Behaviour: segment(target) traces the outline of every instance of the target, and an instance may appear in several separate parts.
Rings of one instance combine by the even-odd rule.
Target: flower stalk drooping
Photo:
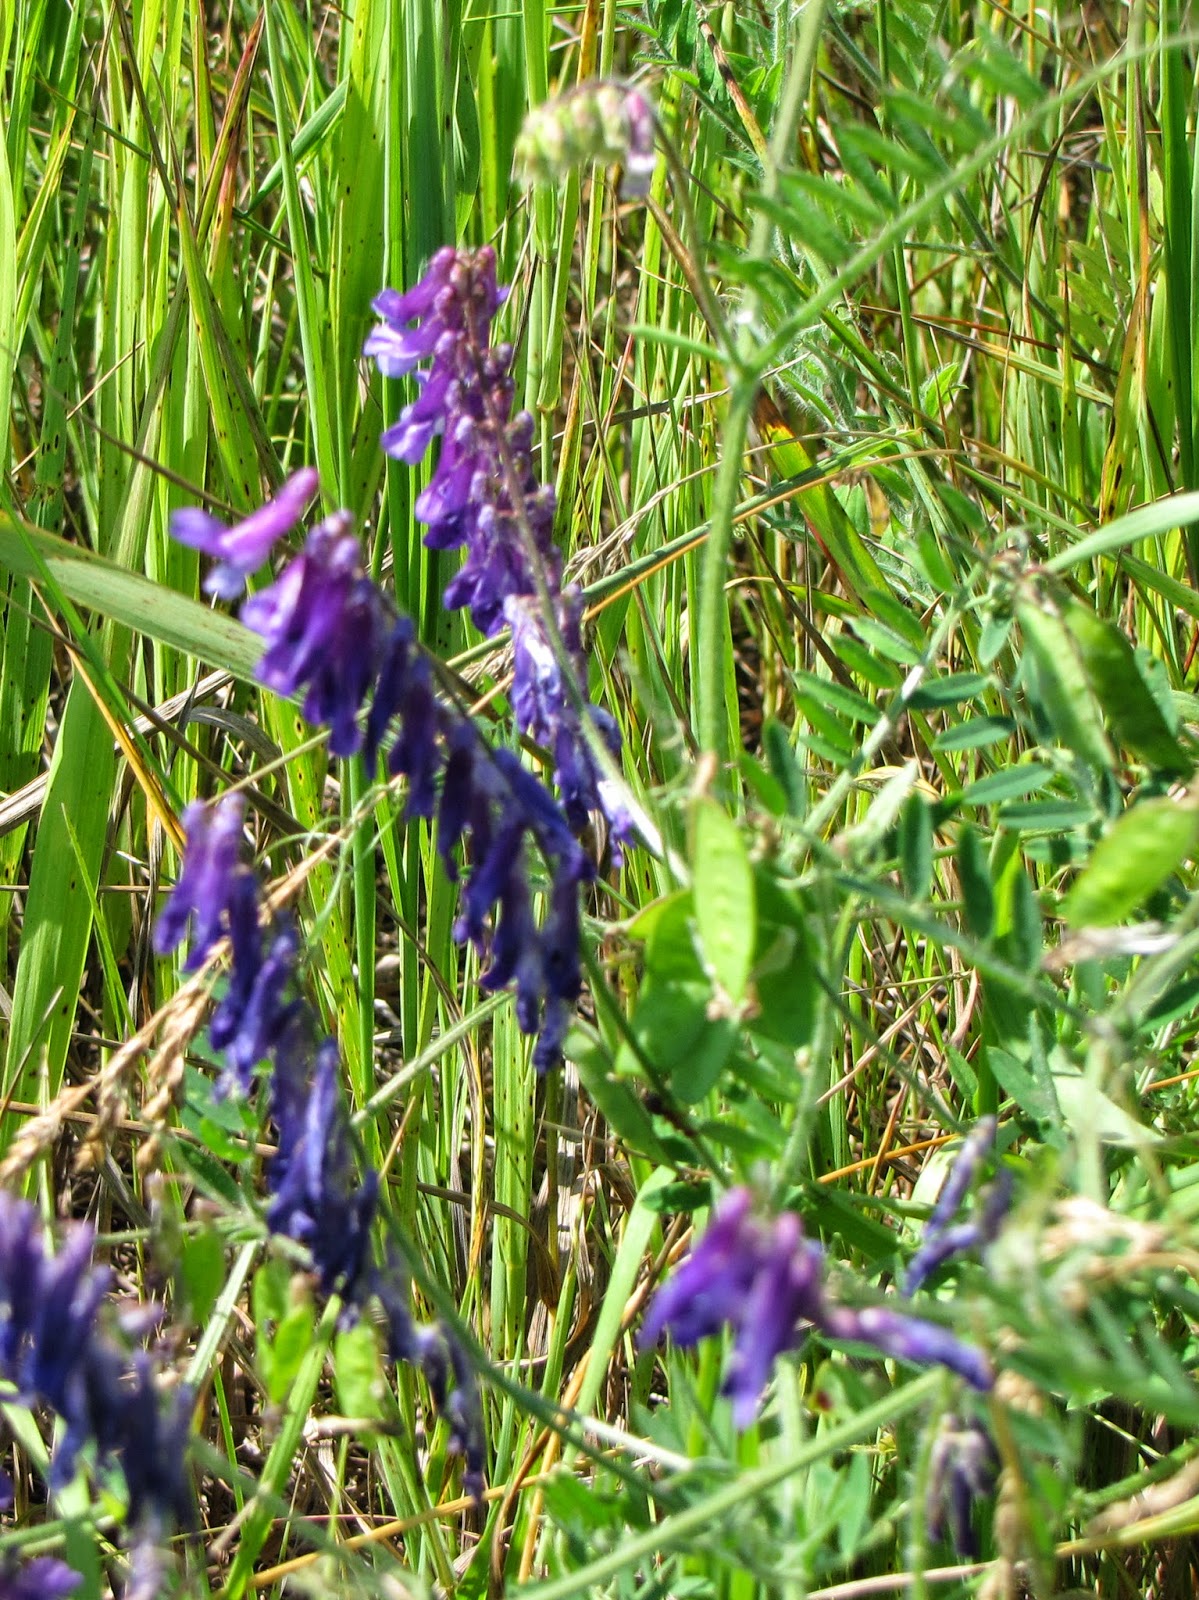
[[[453,1447],[464,1456],[466,1487],[475,1498],[482,1496],[483,1424],[472,1370],[459,1355],[447,1365],[438,1353],[453,1346],[440,1329],[415,1331],[407,1306],[408,1286],[389,1255],[382,1269],[374,1261],[372,1229],[378,1213],[379,1180],[373,1169],[358,1177],[350,1128],[341,1099],[338,1044],[331,1038],[320,1039],[315,1016],[295,991],[299,943],[293,924],[283,917],[261,930],[256,878],[229,846],[232,839],[240,846],[243,802],[228,795],[213,807],[189,808],[189,852],[194,839],[201,865],[193,866],[187,854],[178,884],[159,921],[155,942],[161,950],[184,937],[190,911],[196,911],[195,934],[210,939],[230,929],[231,969],[228,985],[210,1020],[210,1042],[225,1053],[226,1067],[219,1085],[224,1092],[247,1093],[254,1065],[269,1057],[266,1096],[278,1143],[267,1168],[267,1226],[307,1249],[320,1293],[341,1297],[346,1319],[354,1319],[374,1296],[382,1302],[390,1324],[413,1330],[405,1342],[392,1338],[393,1355],[424,1366],[435,1401],[450,1422]]]

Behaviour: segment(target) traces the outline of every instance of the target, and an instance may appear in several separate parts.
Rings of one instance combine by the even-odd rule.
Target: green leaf
[[[752,961],[756,932],[756,915],[753,873],[739,828],[717,803],[705,798],[696,803],[693,818],[693,898],[695,919],[704,956],[717,982],[735,1006],[744,998]]]
[[[980,940],[988,939],[994,920],[994,896],[985,846],[977,831],[968,824],[962,828],[957,847],[956,860],[962,890],[964,918],[969,931]]]
[[[195,1324],[204,1324],[209,1318],[224,1280],[225,1268],[223,1247],[219,1235],[214,1231],[207,1229],[183,1240],[179,1270],[187,1299],[189,1320]]]
[[[1063,617],[1079,648],[1088,679],[1116,740],[1125,748],[1159,770],[1174,774],[1189,774],[1193,765],[1170,729],[1155,697],[1143,677],[1135,650],[1118,627],[1073,598],[1067,603]]]
[[[913,901],[923,901],[927,895],[932,877],[933,853],[933,828],[931,808],[919,793],[912,793],[907,799],[900,819],[899,838],[900,861],[905,893]]]
[[[1062,903],[1062,914],[1072,926],[1106,926],[1120,921],[1167,881],[1182,862],[1194,853],[1199,843],[1199,809],[1194,801],[1177,802],[1165,796],[1144,801],[1125,812],[1097,844],[1087,865],[1071,887]]]

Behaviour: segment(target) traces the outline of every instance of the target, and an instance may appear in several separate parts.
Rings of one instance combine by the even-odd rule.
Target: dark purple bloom
[[[256,671],[260,682],[280,695],[290,696],[304,689],[303,714],[312,723],[330,725],[330,750],[343,756],[355,753],[363,744],[356,718],[376,680],[389,627],[381,595],[364,571],[348,513],[338,512],[313,529],[301,554],[288,565],[274,585],[248,598],[240,612],[242,623],[263,637],[267,647]]]
[[[797,1347],[806,1328],[820,1313],[823,1258],[819,1245],[803,1238],[799,1218],[787,1212],[775,1220],[739,1317],[735,1347],[723,1390],[732,1398],[734,1426],[744,1428],[751,1424],[775,1362],[781,1354]]]
[[[291,476],[281,487],[276,497],[230,528],[199,508],[184,508],[172,513],[170,527],[173,538],[216,558],[218,563],[204,580],[204,591],[227,601],[241,595],[248,577],[265,562],[275,542],[292,529],[319,486],[317,471],[306,467]]]
[[[485,1487],[486,1445],[481,1402],[476,1374],[460,1345],[451,1337],[447,1340],[455,1385],[445,1404],[445,1414],[451,1428],[450,1451],[464,1459],[463,1488],[476,1504],[482,1504]]]
[[[80,1449],[91,1443],[99,1465],[119,1467],[126,1481],[131,1525],[153,1516],[167,1532],[190,1520],[190,1493],[184,1470],[191,1407],[178,1404],[164,1419],[146,1355],[129,1353],[100,1320],[108,1280],[107,1270],[92,1265],[93,1234],[84,1224],[74,1226],[53,1255],[44,1248],[35,1208],[0,1191],[0,1377],[14,1384],[24,1404],[49,1406],[66,1424],[51,1461],[50,1488],[60,1487],[72,1478]]]
[[[278,1148],[268,1173],[271,1195],[266,1216],[271,1229],[309,1247],[323,1293],[338,1293],[353,1307],[369,1287],[369,1240],[377,1198],[378,1176],[370,1171],[362,1183],[355,1181],[348,1124],[341,1104],[338,1077],[339,1056],[336,1041],[327,1038],[318,1048],[309,1076],[306,1053],[295,1048],[302,1029],[297,1024],[285,1048],[276,1051],[276,1069],[272,1079],[272,1109],[278,1131]]]
[[[234,958],[228,990],[214,1012],[208,1029],[212,1048],[225,1052],[226,1070],[218,1084],[218,1093],[248,1091],[254,1066],[270,1054],[298,1003],[287,994],[298,956],[299,940],[293,924],[284,918],[276,925],[268,952],[263,958],[255,908],[253,945],[248,940],[244,955],[239,954],[236,927],[233,942]]]
[[[944,1417],[933,1446],[925,1510],[927,1528],[930,1538],[936,1541],[949,1538],[959,1558],[966,1561],[977,1560],[979,1553],[979,1543],[973,1524],[973,1508],[976,1501],[988,1497],[994,1489],[998,1466],[995,1449],[985,1430],[975,1419],[963,1422],[952,1413]]]
[[[66,1600],[82,1582],[81,1576],[65,1563],[53,1557],[37,1557],[20,1564],[6,1556],[0,1563],[0,1597],[4,1600]]]
[[[194,801],[184,811],[182,820],[187,840],[180,876],[154,928],[154,948],[162,956],[180,944],[192,919],[192,940],[184,971],[196,970],[226,931],[228,909],[236,892],[243,832],[244,803],[239,795],[228,795],[214,805]]]
[[[703,1238],[655,1297],[645,1321],[643,1340],[653,1343],[666,1329],[684,1347],[730,1327],[735,1346],[724,1389],[734,1401],[734,1422],[739,1428],[749,1425],[776,1358],[800,1345],[812,1326],[830,1338],[870,1344],[885,1355],[922,1364],[939,1363],[958,1373],[976,1388],[989,1390],[994,1378],[987,1357],[938,1325],[879,1306],[855,1310],[832,1302],[825,1284],[823,1254],[818,1244],[805,1238],[798,1217],[787,1212],[771,1221],[755,1214],[751,1192],[739,1187],[723,1197]]]
[[[752,1214],[753,1196],[747,1188],[733,1188],[721,1199],[702,1238],[656,1294],[644,1321],[642,1343],[653,1345],[668,1328],[677,1344],[685,1348],[719,1332],[725,1325],[738,1322],[762,1260],[762,1230]]]

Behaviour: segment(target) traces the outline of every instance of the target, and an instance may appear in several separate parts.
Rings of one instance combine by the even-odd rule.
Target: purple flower
[[[624,161],[624,172],[621,190],[623,198],[629,199],[648,196],[656,163],[654,114],[650,102],[638,89],[629,89],[622,98],[627,144]]]
[[[132,1355],[101,1324],[100,1312],[109,1280],[107,1271],[92,1265],[93,1234],[84,1224],[71,1229],[54,1255],[44,1248],[34,1207],[0,1191],[0,1377],[14,1384],[24,1405],[47,1405],[61,1416],[66,1426],[51,1459],[51,1488],[60,1487],[72,1478],[80,1449],[91,1443],[99,1463],[119,1466],[127,1485],[130,1525],[152,1516],[168,1532],[190,1520],[191,1504],[185,1464],[191,1407],[180,1398],[164,1419],[146,1355]]]
[[[747,1188],[733,1188],[722,1198],[704,1235],[655,1296],[642,1327],[642,1342],[653,1345],[668,1328],[678,1346],[691,1346],[739,1320],[762,1259],[761,1227],[752,1216],[753,1196]]]
[[[338,1080],[339,1055],[335,1039],[325,1039],[318,1048],[311,1068],[301,1041],[303,1026],[299,1021],[276,1051],[276,1066],[272,1081],[272,1109],[278,1131],[278,1147],[267,1174],[271,1192],[266,1219],[272,1230],[309,1247],[323,1294],[339,1293],[351,1307],[356,1306],[369,1285],[368,1242],[377,1199],[378,1177],[371,1171],[360,1185],[355,1181],[349,1131],[340,1099]]]
[[[192,971],[199,967],[226,930],[228,909],[236,894],[243,831],[244,803],[239,795],[228,795],[214,805],[194,801],[184,811],[182,820],[187,840],[180,876],[157,921],[153,935],[155,951],[162,956],[175,948],[182,940],[193,917],[191,947],[183,970]]]
[[[406,295],[388,289],[373,302],[382,320],[363,347],[387,377],[414,374],[422,391],[381,438],[384,452],[411,465],[419,461],[435,435],[444,436],[435,471],[414,505],[416,517],[427,525],[426,544],[443,550],[467,545],[467,560],[445,589],[444,602],[449,608],[468,607],[475,625],[490,636],[503,625],[503,603],[510,594],[532,594],[538,586],[530,562],[537,561],[556,588],[559,561],[552,545],[554,493],[538,481],[532,460],[533,420],[526,414],[511,417],[514,390],[511,348],[490,346],[492,322],[507,293],[496,282],[494,251],[485,247],[475,252],[440,250],[422,280]]]
[[[835,1304],[828,1295],[820,1246],[804,1237],[799,1218],[788,1212],[770,1221],[754,1213],[751,1191],[738,1187],[720,1201],[706,1234],[654,1298],[645,1322],[642,1340],[652,1344],[668,1329],[679,1345],[691,1345],[728,1327],[734,1334],[734,1349],[724,1388],[733,1400],[734,1424],[748,1427],[777,1357],[799,1347],[811,1326],[833,1339],[868,1343],[885,1355],[922,1364],[939,1363],[958,1373],[976,1388],[989,1390],[994,1378],[987,1357],[938,1325],[879,1306],[856,1310]]]
[[[856,1310],[836,1306],[827,1308],[822,1324],[824,1331],[835,1339],[869,1344],[885,1356],[919,1365],[940,1364],[955,1372],[979,1391],[988,1391],[994,1384],[994,1371],[984,1353],[962,1341],[941,1325],[894,1310],[889,1306],[872,1306]]]
[[[620,865],[622,847],[635,833],[632,818],[611,783],[605,779],[581,721],[585,716],[615,759],[620,753],[620,735],[612,718],[603,709],[575,700],[585,676],[580,637],[581,599],[574,590],[559,596],[557,624],[573,673],[573,690],[555,656],[535,601],[516,595],[505,601],[505,616],[511,628],[514,654],[514,676],[511,697],[515,720],[519,729],[553,752],[555,763],[554,780],[571,827],[580,831],[587,826],[591,811],[603,812],[610,824],[614,861]]]
[[[204,591],[225,600],[235,599],[244,590],[246,579],[264,563],[276,541],[290,531],[317,490],[320,481],[314,468],[303,468],[285,481],[275,498],[230,528],[199,508],[183,508],[171,514],[170,530],[175,539],[217,559],[218,563],[204,580]]]
[[[998,1123],[993,1115],[980,1118],[965,1141],[945,1181],[924,1231],[920,1246],[909,1264],[903,1291],[910,1296],[948,1259],[985,1246],[997,1236],[1010,1203],[1012,1175],[1004,1168],[984,1193],[975,1218],[964,1222],[955,1221],[976,1172],[993,1145]]]
[[[389,627],[383,599],[363,569],[358,541],[349,530],[353,522],[348,513],[338,512],[317,526],[309,536],[301,554],[288,565],[274,585],[248,598],[240,612],[242,623],[263,637],[267,647],[256,671],[260,682],[279,695],[290,696],[304,689],[303,714],[310,722],[331,727],[330,750],[341,756],[353,755],[363,744],[356,718],[376,680]]]
[[[81,1576],[65,1563],[53,1557],[38,1557],[19,1564],[6,1556],[0,1563],[0,1596],[5,1600],[65,1600],[82,1582]]]
[[[949,1537],[959,1558],[966,1561],[977,1560],[979,1545],[972,1518],[974,1503],[989,1496],[994,1488],[998,1467],[996,1452],[988,1434],[976,1420],[969,1420],[964,1423],[954,1414],[944,1416],[933,1446],[925,1510],[928,1534],[935,1542]]]

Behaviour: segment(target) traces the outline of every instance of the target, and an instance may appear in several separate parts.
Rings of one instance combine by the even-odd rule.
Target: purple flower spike
[[[335,1039],[326,1039],[318,1048],[309,1081],[307,1057],[297,1046],[301,1030],[297,1027],[276,1053],[276,1069],[272,1082],[272,1108],[278,1130],[278,1149],[268,1172],[271,1194],[267,1217],[271,1229],[309,1247],[323,1293],[341,1295],[354,1308],[369,1284],[369,1236],[377,1199],[377,1175],[371,1171],[361,1185],[355,1184],[348,1126],[340,1101],[338,1082],[339,1055]]]
[[[243,592],[247,578],[265,563],[274,544],[294,527],[320,485],[318,475],[313,468],[303,468],[284,482],[276,497],[235,525],[227,526],[199,508],[184,508],[172,513],[170,525],[171,535],[179,541],[217,559],[217,564],[204,580],[204,591],[223,600],[232,600]]]
[[[182,818],[187,841],[181,874],[154,928],[154,949],[161,956],[174,949],[184,938],[189,921],[194,917],[191,948],[183,970],[196,970],[225,932],[227,910],[233,897],[235,878],[241,870],[239,863],[243,831],[244,803],[239,795],[228,795],[212,806],[198,801],[187,806]]]
[[[708,1231],[654,1299],[645,1323],[643,1341],[652,1343],[668,1328],[679,1345],[690,1345],[729,1326],[734,1333],[734,1352],[724,1389],[733,1399],[734,1424],[741,1429],[751,1422],[775,1361],[783,1353],[799,1348],[810,1326],[835,1339],[873,1345],[881,1354],[916,1363],[945,1365],[982,1391],[990,1388],[995,1378],[986,1356],[935,1324],[880,1307],[855,1310],[832,1303],[823,1280],[823,1254],[818,1244],[805,1238],[798,1217],[786,1212],[772,1221],[754,1215],[751,1192],[743,1188],[731,1190],[718,1205]]]

